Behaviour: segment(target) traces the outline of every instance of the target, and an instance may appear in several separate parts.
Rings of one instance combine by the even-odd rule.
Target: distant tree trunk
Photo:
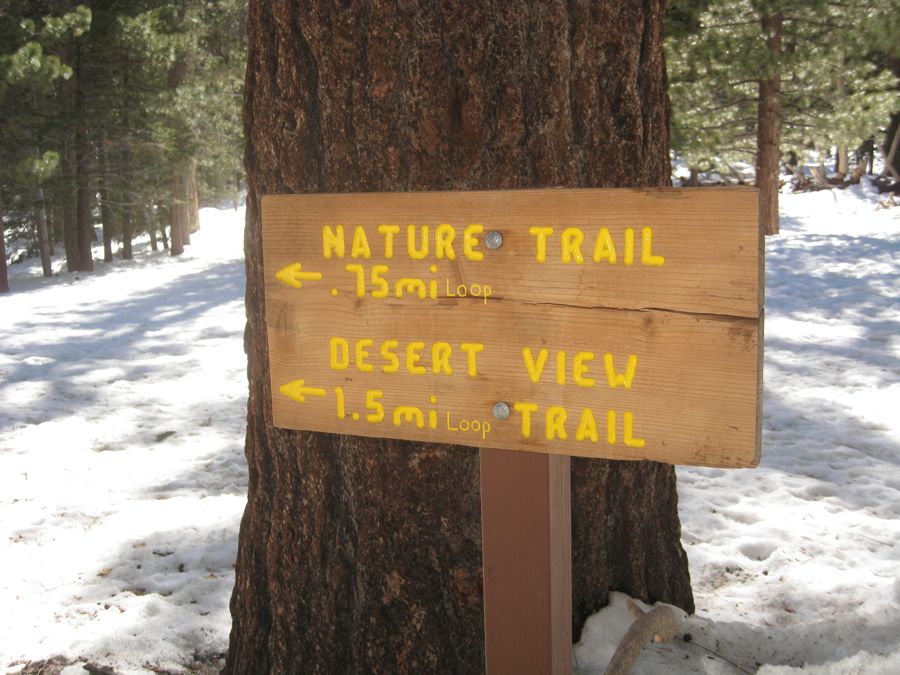
[[[182,211],[177,207],[178,191],[180,182],[177,178],[173,176],[172,185],[172,201],[170,207],[171,255],[176,256],[183,254],[183,236]]]
[[[172,178],[171,219],[171,255],[175,256],[183,253],[184,246],[190,244],[190,232],[189,185],[188,172],[184,163],[179,163],[173,171]]]
[[[48,277],[52,277],[52,271],[49,242],[49,237],[46,218],[44,192],[42,187],[39,185],[32,189],[32,196],[36,227],[37,227],[38,239],[43,276]]]
[[[839,175],[842,182],[846,179],[850,171],[849,148],[846,141],[837,142],[836,150],[835,165],[835,173]],[[842,48],[837,64],[836,73],[836,97],[840,100],[846,99],[847,89],[844,71],[846,59]]]
[[[780,62],[782,51],[782,32],[783,14],[779,12],[769,16],[764,16],[761,20],[762,29],[770,59],[770,65],[767,75],[759,81],[756,172],[760,203],[760,224],[765,234],[771,235],[779,233],[779,217],[778,202],[780,163],[780,91],[781,87]]]
[[[60,186],[59,190],[60,220],[66,259],[66,270],[71,273],[80,269],[80,255],[78,243],[77,204],[77,191],[74,124],[68,124],[62,130],[62,146],[60,154]],[[76,77],[59,78],[58,83],[59,108],[63,111],[75,110],[76,104]],[[58,53],[61,62],[70,63],[68,51],[64,46]],[[64,1],[59,8],[66,10],[69,5]]]
[[[4,211],[3,195],[2,188],[0,188],[0,293],[9,292],[7,261],[7,256],[5,244]]]
[[[47,221],[48,241],[48,252],[51,259],[55,254],[54,238],[56,231],[56,207],[52,195],[49,199],[45,197],[45,216]]]
[[[171,224],[171,256],[182,255],[185,246],[190,244],[190,209],[188,205],[190,198],[189,173],[191,160],[183,158],[174,163],[171,178],[171,204],[170,208]],[[181,86],[192,68],[193,62],[191,49],[184,48],[177,53],[167,75],[167,86],[173,93]],[[183,25],[187,15],[187,2],[182,0],[176,15],[176,25]]]
[[[76,223],[78,252],[78,270],[83,271],[93,271],[92,246],[95,236],[93,227],[89,161],[89,150],[86,131],[77,129],[76,134],[77,205]]]
[[[133,256],[132,243],[134,228],[136,203],[136,198],[133,188],[133,170],[129,143],[127,139],[123,144],[122,153],[122,191],[124,203],[122,211],[122,224],[121,247],[120,255],[123,260],[130,260]]]
[[[75,95],[76,105],[75,112],[76,118],[75,141],[75,167],[77,175],[77,231],[79,271],[93,271],[92,245],[95,239],[92,214],[92,201],[90,163],[90,146],[87,132],[85,97],[83,89],[85,68],[83,51],[79,46],[76,59],[76,91]]]
[[[191,159],[189,166],[189,199],[188,203],[189,215],[189,233],[192,234],[198,231],[200,226],[199,217],[200,201],[199,184],[197,178],[197,164],[196,159]]]
[[[152,207],[147,206],[141,209],[143,224],[148,233],[152,252],[158,252],[159,249],[157,240],[156,223],[152,213]]]
[[[841,143],[837,145],[836,156],[836,165],[835,170],[842,180],[844,180],[850,172],[849,150],[847,143]]]
[[[159,228],[160,237],[162,241],[164,251],[169,251],[170,249],[169,239],[167,236],[165,222],[161,220],[164,210],[157,205],[157,213],[155,214],[156,222]]]
[[[77,211],[77,186],[74,156],[74,135],[67,132],[61,156],[62,188],[61,192],[63,227],[63,236],[66,258],[67,271],[71,273],[80,269]]]
[[[109,169],[107,161],[106,144],[106,139],[102,136],[98,143],[98,157],[99,167],[98,182],[104,252],[104,262],[113,262],[112,239],[114,230],[113,219],[113,210],[110,203],[109,182]]]
[[[264,310],[259,204],[262,195],[282,193],[493,189],[538,186],[660,186],[670,184],[668,114],[662,46],[664,1],[571,3],[409,0],[400,9],[384,0],[292,3],[251,0],[248,21],[249,52],[244,113],[248,191],[246,244],[249,396],[246,451],[250,472],[248,504],[242,521],[232,606],[233,625],[225,673],[321,672],[338,673],[481,672],[484,664],[478,454],[475,449],[291,431],[273,427]],[[606,603],[611,588],[693,609],[686,557],[681,546],[674,469],[664,464],[573,459],[573,608],[576,640],[586,616]]]
[[[885,167],[881,175],[892,175],[896,177],[900,176],[900,151],[898,151],[898,138],[900,138],[900,111],[892,115],[885,134],[884,155]]]

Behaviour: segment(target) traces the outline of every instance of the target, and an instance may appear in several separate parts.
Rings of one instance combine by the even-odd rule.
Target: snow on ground
[[[210,670],[221,663],[231,625],[227,607],[247,478],[242,453],[246,390],[243,327],[242,213],[203,211],[202,228],[183,259],[142,252],[135,261],[102,265],[92,274],[65,274],[44,281],[34,262],[11,267],[13,293],[0,299],[0,662],[8,673],[45,666],[44,672],[80,673],[87,662],[126,672]],[[764,448],[761,466],[753,470],[678,469],[684,542],[690,561],[698,614],[682,618],[677,640],[647,647],[636,665],[635,673],[745,672],[900,673],[900,414],[900,208],[877,210],[875,195],[858,188],[783,196],[782,235],[767,241],[767,283]],[[577,673],[601,673],[630,621],[622,594],[614,594],[612,605],[591,618],[575,651]]]
[[[900,673],[900,208],[878,209],[876,195],[859,187],[847,191],[833,190],[782,196],[782,235],[767,240],[763,450],[761,465],[748,471],[678,467],[683,542],[688,555],[698,613],[681,626],[692,642],[674,641],[646,649],[635,673],[755,671],[763,663],[762,673],[781,673],[806,665],[806,673]],[[576,655],[582,673],[601,673],[630,622],[622,597],[592,619]]]
[[[11,266],[11,294],[0,299],[0,553],[0,665],[5,673],[21,671],[24,661],[60,657],[60,664],[82,659],[133,673],[147,664],[180,672],[185,664],[207,662],[226,650],[238,526],[247,493],[243,435],[246,399],[246,360],[242,350],[243,302],[242,214],[203,210],[202,227],[181,259],[150,253],[145,244],[133,262],[97,263],[97,272],[41,278],[39,264]]]

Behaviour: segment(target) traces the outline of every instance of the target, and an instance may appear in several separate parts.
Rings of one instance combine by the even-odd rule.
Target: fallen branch
[[[631,669],[644,647],[652,639],[656,642],[662,642],[670,640],[675,636],[678,627],[675,615],[671,608],[663,606],[658,607],[645,614],[633,600],[628,599],[626,605],[629,611],[636,619],[629,628],[619,644],[606,671],[606,675],[627,675]]]

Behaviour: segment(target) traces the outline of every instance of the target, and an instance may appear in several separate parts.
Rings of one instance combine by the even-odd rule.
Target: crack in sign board
[[[566,189],[475,192],[272,195],[262,198],[266,304],[274,423],[287,428],[583,456],[717,466],[753,466],[759,461],[761,384],[762,258],[756,189]],[[510,416],[499,420],[492,412],[499,401],[508,404]]]

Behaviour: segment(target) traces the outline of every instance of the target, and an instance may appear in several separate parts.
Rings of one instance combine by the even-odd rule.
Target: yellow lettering
[[[599,438],[596,425],[595,419],[592,412],[589,408],[584,408],[577,428],[575,437],[577,441],[584,441],[586,438],[593,442],[598,442]]]
[[[345,268],[348,272],[355,273],[356,279],[356,293],[358,297],[363,297],[365,294],[365,285],[364,268],[361,264],[345,264]]]
[[[421,233],[421,248],[416,246],[416,226],[411,224],[407,226],[407,249],[409,257],[413,259],[424,259],[428,256],[429,248],[429,227],[423,224],[420,229]]]
[[[633,437],[633,412],[625,412],[623,416],[624,418],[624,428],[623,439],[626,446],[636,448],[642,448],[646,445],[644,439]]]
[[[380,390],[366,390],[365,405],[368,410],[375,411],[366,415],[367,421],[375,423],[381,422],[384,418],[384,406],[377,400],[383,397],[383,392]]]
[[[435,233],[435,255],[437,259],[442,259],[445,257],[450,260],[455,260],[456,256],[454,249],[452,245],[456,232],[455,228],[451,225],[447,224],[441,224],[437,226]]]
[[[538,404],[516,402],[513,407],[515,411],[519,412],[522,418],[522,424],[521,431],[523,437],[528,438],[531,436],[531,413],[538,410]]]
[[[336,225],[333,231],[329,225],[324,225],[322,232],[323,255],[326,259],[330,259],[334,254],[339,258],[343,258],[345,253],[344,230],[343,225]]]
[[[615,411],[611,409],[607,411],[607,443],[610,445],[615,445],[616,441],[616,415]]]
[[[390,290],[389,283],[381,276],[389,271],[388,265],[377,264],[372,267],[370,274],[371,281],[377,288],[372,291],[371,295],[376,298],[384,298],[388,297]]]
[[[406,348],[406,367],[409,373],[416,375],[425,374],[426,370],[423,366],[417,365],[420,360],[420,352],[424,349],[425,345],[423,342],[415,341],[408,344]]]
[[[618,374],[615,369],[612,353],[606,353],[604,356],[604,364],[608,382],[610,388],[616,388],[623,385],[625,389],[631,389],[635,373],[637,362],[637,358],[634,354],[629,355],[625,375]]]
[[[584,258],[581,249],[581,245],[584,240],[584,233],[581,229],[569,227],[563,230],[561,237],[561,255],[563,263],[571,264],[573,261],[577,264],[583,264]]]
[[[351,249],[351,258],[357,258],[362,257],[368,260],[371,256],[371,251],[364,228],[361,226],[356,226],[354,233]]]
[[[463,235],[463,248],[465,257],[470,260],[475,261],[481,261],[484,257],[484,253],[477,251],[475,249],[479,242],[475,235],[482,233],[484,228],[482,224],[470,224],[465,229]]]
[[[596,384],[593,378],[584,377],[588,369],[585,363],[594,359],[594,354],[590,352],[578,352],[574,358],[573,363],[573,379],[578,386],[585,387],[592,387]]]
[[[329,367],[333,370],[345,370],[349,365],[349,345],[345,339],[338,337],[332,337],[329,342]]]
[[[616,264],[616,250],[610,234],[608,228],[602,227],[597,236],[593,253],[593,262],[600,262],[605,259],[611,264]]]
[[[484,344],[480,343],[462,343],[460,346],[463,351],[467,353],[467,372],[470,377],[477,377],[477,361],[476,363],[477,354],[484,350]]]
[[[400,225],[382,224],[378,226],[378,232],[384,236],[384,257],[388,259],[393,258],[394,252],[394,236],[400,232]]]
[[[567,418],[567,412],[562,406],[550,406],[546,413],[546,427],[545,432],[547,440],[552,440],[558,436],[560,439],[565,440],[567,435],[564,425]]]
[[[634,228],[625,228],[625,241],[624,264],[627,265],[632,265],[634,258]]]
[[[401,426],[401,419],[408,423],[414,420],[416,427],[420,429],[424,428],[424,416],[422,412],[419,408],[411,406],[397,406],[393,412],[392,419],[394,426]]]
[[[547,238],[553,234],[553,228],[549,227],[540,227],[534,226],[529,229],[529,233],[536,237],[536,261],[543,264],[546,260]]]
[[[564,385],[566,380],[566,376],[565,372],[566,368],[566,355],[565,351],[559,350],[556,355],[557,367],[557,383],[560,385]]]
[[[444,373],[448,375],[452,375],[452,369],[450,363],[450,357],[452,353],[452,348],[450,344],[439,340],[432,345],[432,373],[437,374]]]
[[[383,342],[380,349],[380,354],[388,363],[382,366],[382,372],[389,373],[395,372],[399,369],[400,363],[399,359],[393,351],[395,349],[399,346],[398,340],[388,340]]]
[[[523,349],[523,357],[526,369],[529,375],[530,380],[535,384],[539,382],[548,357],[548,350],[543,348],[539,350],[538,355],[537,362],[535,362],[531,349],[527,347]]]
[[[425,299],[427,294],[427,288],[425,283],[422,279],[414,278],[400,278],[395,284],[395,297],[401,298],[405,293],[416,293],[420,299]]]
[[[356,368],[362,372],[371,372],[374,370],[374,366],[366,362],[368,354],[367,348],[373,345],[373,339],[364,338],[357,341],[355,345],[355,362]]]
[[[641,260],[642,264],[649,266],[660,266],[664,265],[665,260],[663,256],[652,254],[652,227],[644,227],[642,230],[642,241]]]

